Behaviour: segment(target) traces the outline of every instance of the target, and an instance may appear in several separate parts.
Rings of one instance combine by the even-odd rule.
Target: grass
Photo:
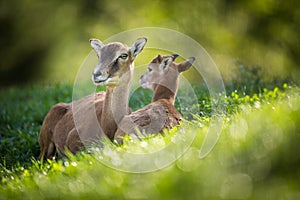
[[[60,101],[71,102],[72,87],[67,84],[59,84],[45,87],[37,86],[16,87],[0,91],[1,102],[0,127],[0,150],[1,154],[0,179],[0,199],[300,199],[300,149],[300,90],[297,86],[277,81],[269,84],[260,82],[263,87],[259,87],[254,83],[235,83],[227,84],[226,110],[222,132],[216,145],[207,157],[199,158],[201,148],[212,119],[211,113],[210,98],[204,87],[194,87],[199,99],[199,103],[200,113],[194,113],[194,118],[173,129],[163,136],[158,136],[142,140],[133,140],[126,138],[123,146],[118,146],[105,141],[103,146],[96,145],[76,155],[70,155],[69,159],[39,161],[35,160],[39,151],[37,140],[43,118],[52,105]],[[128,173],[116,170],[111,167],[123,167],[129,164],[136,167],[145,168],[152,166],[163,166],[164,162],[173,154],[181,158],[161,169],[150,173]],[[128,152],[141,154],[158,152],[171,144],[175,144],[186,152],[181,156],[174,149],[163,157],[153,156],[146,160],[143,156],[136,160],[128,156]],[[149,100],[150,93],[138,89],[130,103],[137,108]],[[187,141],[192,141],[190,148]],[[110,168],[106,163],[112,163]]]
[[[1,151],[0,159],[0,163],[8,168],[19,163],[22,165],[26,165],[31,163],[31,157],[37,157],[39,150],[37,140],[41,125],[44,117],[47,113],[51,106],[60,101],[71,102],[72,86],[67,84],[56,84],[58,85],[45,87],[39,86],[26,86],[17,88],[1,89],[0,94],[1,100],[0,105],[1,109],[0,120],[0,153]]]

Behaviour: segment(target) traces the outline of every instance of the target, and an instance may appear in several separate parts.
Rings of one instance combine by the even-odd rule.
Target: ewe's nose
[[[93,78],[96,79],[103,74],[101,72],[100,70],[94,70],[92,74],[93,74]]]

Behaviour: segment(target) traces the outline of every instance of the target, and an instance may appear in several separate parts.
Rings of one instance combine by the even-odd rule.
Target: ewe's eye
[[[148,71],[151,72],[153,70],[150,68],[148,68]]]
[[[128,55],[129,54],[124,54],[126,53],[122,54],[118,57],[124,60],[127,59]]]

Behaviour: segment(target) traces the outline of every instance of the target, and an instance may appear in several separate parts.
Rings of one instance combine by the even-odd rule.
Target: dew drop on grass
[[[254,103],[254,107],[257,108],[257,109],[261,107],[261,103],[259,101],[255,101]]]
[[[275,108],[276,107],[272,106],[272,110],[275,110]]]
[[[139,144],[141,144],[141,147],[146,148],[148,145],[148,143],[144,141],[143,141]]]
[[[72,162],[71,164],[74,168],[75,166],[76,168],[77,164],[76,162]]]
[[[65,167],[69,167],[69,162],[67,161],[64,162]]]

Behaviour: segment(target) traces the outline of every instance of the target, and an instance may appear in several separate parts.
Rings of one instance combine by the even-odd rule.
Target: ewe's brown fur
[[[73,153],[75,153],[86,144],[89,144],[99,138],[105,133],[112,140],[117,127],[116,120],[120,120],[124,115],[129,114],[128,103],[128,99],[130,88],[131,78],[133,70],[133,62],[135,58],[142,50],[147,41],[144,37],[136,40],[131,48],[121,43],[111,43],[107,45],[103,45],[100,41],[96,39],[90,40],[92,46],[98,55],[99,61],[93,72],[93,80],[95,84],[107,85],[107,92],[101,92],[87,96],[81,99],[68,104],[60,103],[52,107],[44,120],[39,138],[40,148],[39,160],[43,157],[48,158],[54,157],[55,147],[62,156],[66,155],[66,149]],[[112,102],[119,102],[121,104],[115,108],[111,107]],[[112,116],[113,108],[119,111],[117,116]]]
[[[52,107],[46,116],[43,122],[41,129],[41,133],[39,137],[40,150],[41,150],[39,157],[40,160],[43,155],[45,155],[45,157],[49,158],[53,155],[55,150],[55,146],[53,142],[53,135],[55,127],[58,122],[71,108],[70,104],[62,103],[58,103]]]
[[[56,149],[57,148],[62,155],[65,155],[65,148],[69,149],[73,153],[77,152],[83,145],[76,130],[74,122],[73,115],[72,104],[76,104],[76,108],[79,104],[82,110],[78,109],[77,112],[85,112],[89,106],[91,108],[95,105],[96,115],[101,117],[102,111],[103,103],[105,96],[105,92],[100,92],[95,94],[87,96],[79,100],[75,101],[71,103],[59,103],[53,106],[50,110],[46,116],[42,125],[41,131],[39,137],[40,151],[39,159],[41,159],[43,155],[47,159],[53,157]],[[90,102],[94,100],[95,104]],[[88,118],[86,121],[88,122]]]

